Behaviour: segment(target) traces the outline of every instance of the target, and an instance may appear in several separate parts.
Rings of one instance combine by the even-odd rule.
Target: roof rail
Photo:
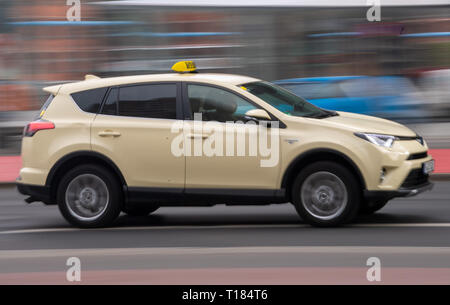
[[[86,74],[85,76],[85,80],[88,80],[99,79],[101,78],[97,76],[92,74]]]

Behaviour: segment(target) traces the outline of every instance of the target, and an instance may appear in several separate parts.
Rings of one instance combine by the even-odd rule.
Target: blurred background
[[[0,156],[15,156],[20,154],[20,142],[22,129],[34,116],[46,99],[41,88],[50,84],[81,80],[87,72],[103,77],[123,75],[160,73],[169,72],[172,63],[184,59],[195,60],[200,71],[243,74],[274,81],[321,107],[380,116],[405,123],[425,137],[432,148],[450,148],[450,7],[443,1],[408,1],[407,5],[381,7],[381,22],[370,22],[365,18],[368,8],[363,0],[361,6],[342,6],[340,2],[318,1],[316,6],[311,6],[312,1],[248,1],[244,4],[234,1],[225,4],[219,1],[173,1],[163,2],[154,0],[118,1],[81,1],[80,21],[67,22],[67,11],[74,5],[67,5],[66,0],[0,1]],[[13,159],[6,159],[3,168]]]
[[[51,283],[64,284],[67,257],[82,257],[82,283],[223,284],[366,284],[367,258],[379,257],[383,264],[382,283],[449,284],[450,274],[450,187],[450,0],[381,0],[381,22],[369,22],[366,17],[369,7],[364,0],[112,0],[0,0],[0,284]],[[435,190],[410,199],[398,199],[375,215],[359,216],[353,228],[315,230],[300,221],[292,205],[191,208],[163,208],[149,217],[121,216],[113,228],[92,231],[69,228],[56,207],[40,204],[26,205],[13,184],[21,167],[20,148],[23,127],[35,117],[47,97],[41,88],[53,84],[82,80],[87,73],[102,77],[170,72],[172,64],[180,60],[194,60],[200,72],[237,73],[273,81],[324,108],[376,115],[404,123],[424,137],[436,162]],[[67,14],[77,2],[81,2],[80,21],[67,21]]]

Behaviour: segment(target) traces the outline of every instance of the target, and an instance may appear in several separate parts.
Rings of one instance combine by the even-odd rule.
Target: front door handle
[[[117,137],[121,136],[121,133],[109,130],[104,130],[106,131],[102,131],[97,134],[101,137]]]

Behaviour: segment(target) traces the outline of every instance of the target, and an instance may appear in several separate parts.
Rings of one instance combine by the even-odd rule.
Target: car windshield
[[[239,85],[240,87],[244,87],[246,90],[282,112],[289,115],[303,117],[322,118],[335,115],[335,113],[319,108],[311,104],[304,99],[294,94],[289,91],[271,83],[263,81],[255,82]]]

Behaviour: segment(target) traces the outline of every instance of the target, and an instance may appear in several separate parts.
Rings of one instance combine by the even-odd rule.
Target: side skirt
[[[191,189],[171,188],[154,188],[128,187],[126,191],[126,204],[133,206],[147,204],[154,204],[160,206],[210,206],[218,204],[235,205],[262,205],[276,203],[283,203],[287,202],[284,189],[274,190],[246,189],[199,189],[195,188]]]

